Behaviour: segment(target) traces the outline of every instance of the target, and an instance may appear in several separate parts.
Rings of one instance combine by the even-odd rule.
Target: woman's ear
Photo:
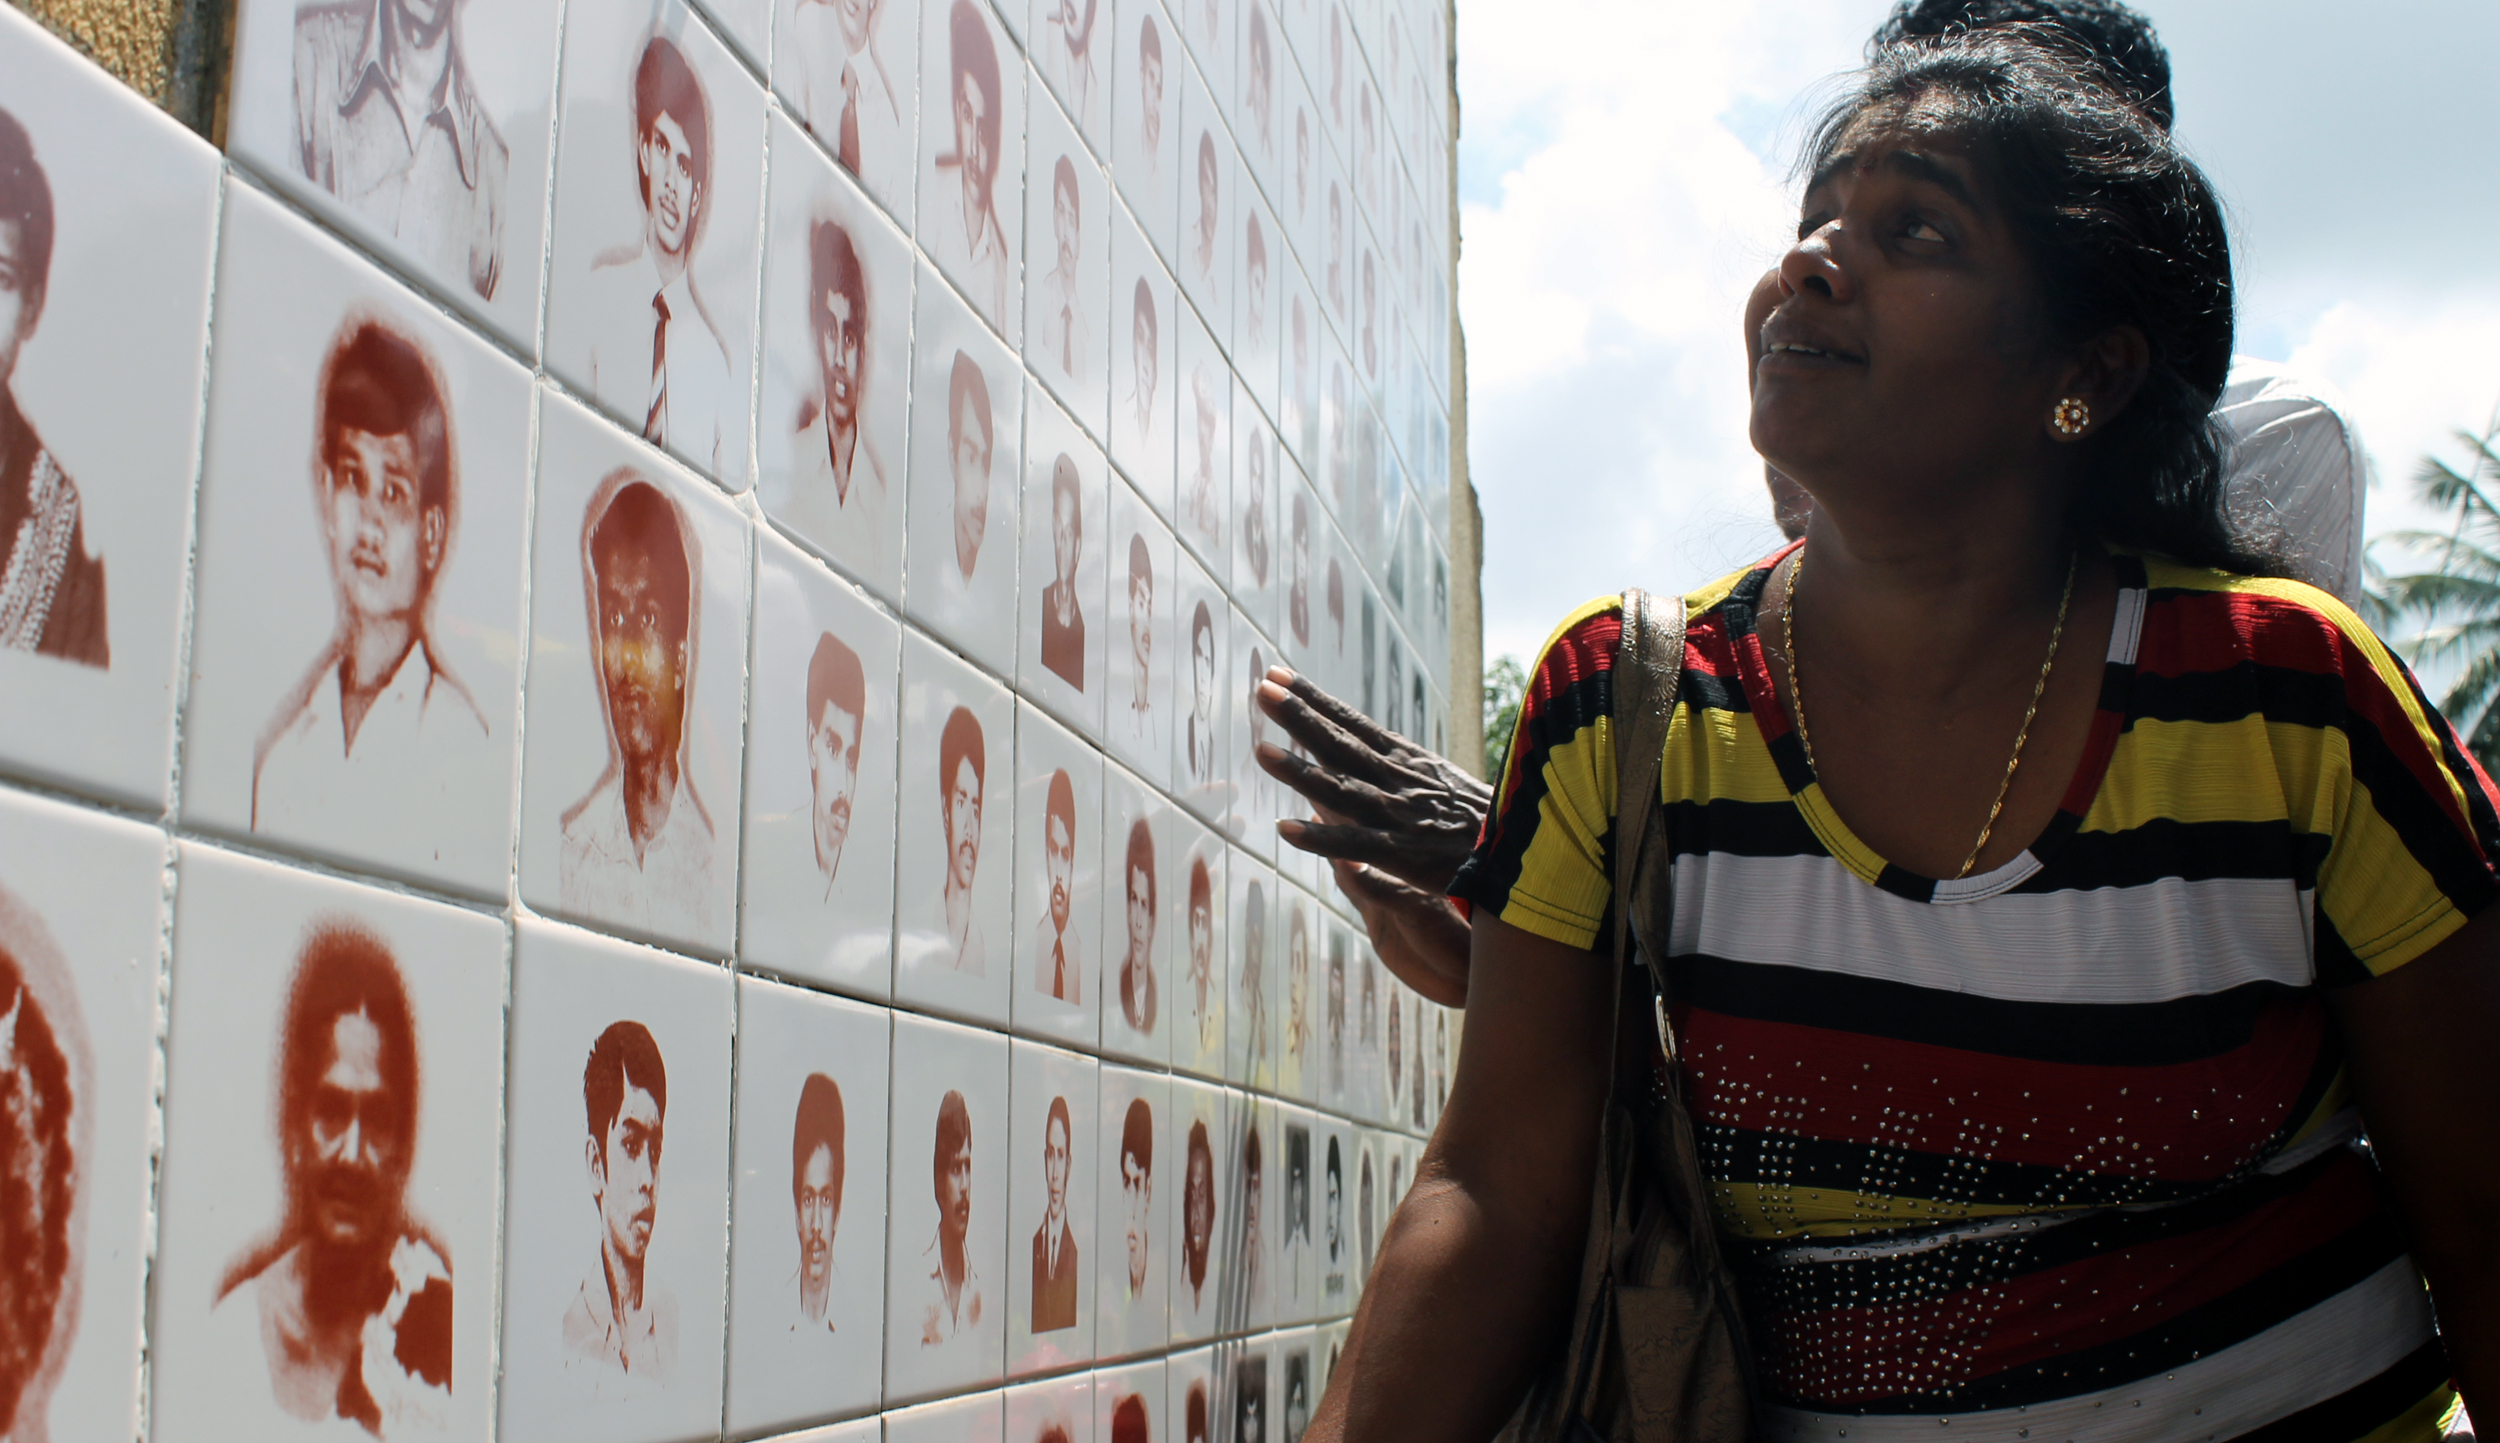
[[[2069,366],[2057,399],[2043,423],[2054,440],[2079,443],[2108,425],[2134,400],[2150,369],[2150,342],[2141,328],[2131,323],[2110,327],[2088,340]]]

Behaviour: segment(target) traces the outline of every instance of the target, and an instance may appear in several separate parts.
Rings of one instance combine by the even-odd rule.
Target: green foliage
[[[1494,660],[1486,670],[1483,686],[1484,744],[1483,774],[1488,781],[1498,784],[1501,768],[1516,724],[1527,680],[1525,669],[1517,656],[1505,655]]]
[[[2425,459],[2414,480],[2421,499],[2455,515],[2448,531],[2403,531],[2376,538],[2367,562],[2363,616],[2372,626],[2392,635],[2407,629],[2397,647],[2417,669],[2453,669],[2455,677],[2439,704],[2486,771],[2500,773],[2500,498],[2500,422],[2492,431],[2479,438],[2465,431],[2456,435],[2467,457],[2463,470],[2435,457]],[[2422,570],[2397,575],[2375,555],[2380,546],[2394,546]]]

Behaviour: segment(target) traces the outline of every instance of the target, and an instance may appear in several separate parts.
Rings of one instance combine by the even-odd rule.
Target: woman
[[[2500,982],[2494,793],[2401,667],[2340,604],[2232,552],[2208,415],[2230,355],[2230,271],[2220,211],[2204,179],[2141,114],[2028,37],[1999,32],[1885,55],[1821,126],[1753,397],[1752,439],[1816,501],[1804,542],[1692,596],[1685,682],[1669,729],[1662,788],[1678,867],[1669,963],[1686,1086],[1757,1357],[1758,1431],[1784,1438],[2432,1438],[2462,1395],[2500,1410],[2500,1160]],[[1618,612],[1609,597],[1568,618],[1538,665],[1485,836],[1452,890],[1473,907],[1467,1048],[1420,1179],[1392,1225],[1313,1437],[1482,1438],[1496,1430],[1567,1323],[1589,1205],[1612,973],[1600,943],[1616,777],[1608,712]]]

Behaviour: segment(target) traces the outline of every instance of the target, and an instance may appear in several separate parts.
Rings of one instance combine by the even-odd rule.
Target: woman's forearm
[[[1347,1440],[1484,1440],[1506,1420],[1555,1338],[1566,1331],[1586,1224],[1563,1235],[1531,1219],[1503,1219],[1504,1205],[1479,1201],[1465,1186],[1426,1169],[1390,1223],[1376,1267],[1365,1289],[1334,1378],[1306,1436],[1307,1443]]]

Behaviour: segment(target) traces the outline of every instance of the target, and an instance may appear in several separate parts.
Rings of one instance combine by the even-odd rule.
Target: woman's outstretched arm
[[[1403,1443],[1482,1443],[1502,1426],[1567,1322],[1580,1274],[1601,1118],[1609,1084],[1609,989],[1617,984],[1612,964],[1598,955],[1537,937],[1479,911],[1473,923],[1465,1041],[1447,1107],[1408,1196],[1391,1220],[1344,1352],[1306,1437],[1313,1443],[1396,1439]]]

